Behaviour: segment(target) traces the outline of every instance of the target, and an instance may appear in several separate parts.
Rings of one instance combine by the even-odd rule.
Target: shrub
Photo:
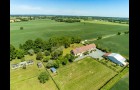
[[[23,27],[20,27],[20,30],[23,30]]]
[[[25,60],[24,56],[22,59],[21,57],[21,62],[25,61]]]

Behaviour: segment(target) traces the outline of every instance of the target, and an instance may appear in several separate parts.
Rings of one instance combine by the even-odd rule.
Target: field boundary
[[[60,90],[59,86],[57,84],[47,69],[45,68],[45,69],[53,81],[56,86],[58,90]],[[45,67],[45,66],[43,62],[42,63],[44,67]]]
[[[109,90],[112,86],[115,85],[115,83],[117,83],[127,72],[126,69],[129,67],[125,66],[121,71],[121,72],[116,74],[116,75],[106,82],[99,90]],[[115,78],[117,78],[117,80],[115,81],[115,83],[112,82],[113,83],[113,85],[109,85],[109,87],[107,87],[108,83],[111,82],[111,80],[113,81],[113,80],[115,80]],[[107,87],[107,88],[106,87]]]

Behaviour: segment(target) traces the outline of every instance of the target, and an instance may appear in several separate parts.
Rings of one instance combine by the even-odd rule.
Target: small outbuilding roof
[[[56,72],[56,69],[53,67],[49,69],[53,72]]]

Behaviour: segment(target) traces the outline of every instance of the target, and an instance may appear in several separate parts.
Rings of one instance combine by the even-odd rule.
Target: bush
[[[25,61],[25,60],[24,56],[22,59],[21,57],[21,62]]]
[[[120,35],[121,33],[122,32],[118,32],[117,35]]]
[[[102,36],[100,36],[96,39],[98,40],[102,39]]]
[[[44,58],[43,57],[43,62],[48,62],[50,59],[50,57],[48,56]]]
[[[38,78],[41,84],[42,82],[44,84],[48,79],[49,81],[49,74],[45,72],[41,72],[39,76],[38,77]]]
[[[20,27],[20,30],[23,30],[23,27]]]

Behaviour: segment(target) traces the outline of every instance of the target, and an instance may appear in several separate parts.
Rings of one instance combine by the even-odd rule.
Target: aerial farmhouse
[[[115,53],[107,53],[102,56],[105,57],[112,61],[113,62],[119,65],[124,66],[126,65],[126,61],[125,63],[126,59],[124,57],[119,54]]]
[[[72,50],[71,49],[71,53],[75,55],[76,56],[80,55],[81,57],[83,53],[87,51],[95,50],[96,49],[96,45],[94,44],[90,44],[85,46],[84,46],[77,48],[76,48]]]

